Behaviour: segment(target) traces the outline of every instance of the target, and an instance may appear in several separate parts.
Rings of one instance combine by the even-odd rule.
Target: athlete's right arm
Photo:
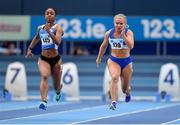
[[[33,39],[28,48],[27,52],[26,57],[33,57],[33,55],[32,50],[37,43],[38,43],[39,39],[39,34],[40,26],[38,26],[36,34]]]
[[[108,40],[110,32],[111,31],[107,31],[105,34],[104,39],[99,49],[99,51],[96,61],[97,67],[101,62],[101,60],[107,48],[108,44]]]

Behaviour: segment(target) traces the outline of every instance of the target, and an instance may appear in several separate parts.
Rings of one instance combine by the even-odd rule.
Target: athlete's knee
[[[113,76],[112,77],[112,82],[114,83],[118,83],[119,79],[119,77],[115,75]]]
[[[47,75],[43,75],[41,76],[42,80],[48,80],[48,76]]]

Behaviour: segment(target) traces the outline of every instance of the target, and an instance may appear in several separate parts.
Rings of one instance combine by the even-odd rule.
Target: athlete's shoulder
[[[41,24],[43,25],[38,25],[37,30],[43,29],[45,25],[46,24]]]
[[[107,32],[106,30],[105,36],[108,37],[112,37],[113,34],[115,29],[113,28],[109,29]]]
[[[62,30],[62,29],[57,23],[53,26],[56,27],[58,29]]]
[[[107,33],[108,33],[112,32],[116,29],[112,28],[108,30]]]
[[[111,35],[109,34],[115,29],[113,28],[110,29],[105,32],[105,35],[107,36]]]
[[[39,35],[40,30],[43,29],[44,25],[39,25],[38,27],[37,25],[36,34],[37,35]]]
[[[127,34],[132,34],[133,35],[134,34],[132,30],[130,29],[128,29],[126,33]]]
[[[64,32],[62,28],[56,23],[54,26],[57,32],[58,31],[59,31],[63,37]]]
[[[130,29],[128,29],[129,32],[134,32]]]
[[[134,33],[133,32],[132,30],[131,30],[129,25],[127,23],[125,30],[126,28],[126,32]]]

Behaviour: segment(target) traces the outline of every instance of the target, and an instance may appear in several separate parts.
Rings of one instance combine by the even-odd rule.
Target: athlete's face
[[[50,8],[46,10],[45,13],[45,18],[48,23],[53,23],[55,19],[55,11],[52,9]]]
[[[124,30],[124,29],[126,25],[126,20],[122,17],[116,17],[114,20],[114,26],[117,31],[121,31]]]

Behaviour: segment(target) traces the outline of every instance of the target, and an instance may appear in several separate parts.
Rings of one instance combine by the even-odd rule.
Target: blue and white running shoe
[[[46,110],[47,108],[47,103],[43,101],[43,102],[40,103],[39,108],[39,109]]]
[[[116,102],[112,102],[109,107],[111,110],[115,110],[116,108]]]
[[[130,93],[129,95],[126,95],[125,100],[126,103],[130,102],[131,98],[131,97]]]

